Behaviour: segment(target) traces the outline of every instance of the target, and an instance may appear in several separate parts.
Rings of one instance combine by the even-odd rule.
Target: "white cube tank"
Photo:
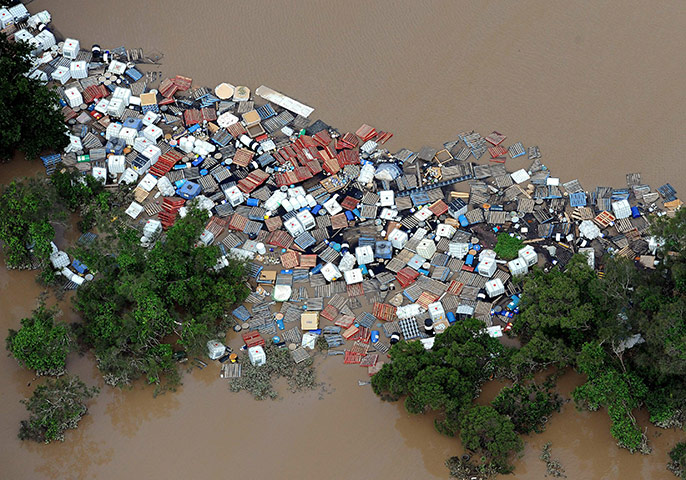
[[[236,186],[232,186],[224,190],[225,196],[233,208],[239,205],[244,202],[244,196],[242,191]]]
[[[152,111],[148,111],[142,120],[143,124],[148,125],[153,125],[159,120],[160,116],[156,113]]]
[[[363,246],[358,246],[355,250],[355,254],[358,265],[365,265],[374,262],[374,253],[372,247],[368,245]]]
[[[250,361],[253,366],[263,366],[266,362],[266,355],[262,346],[258,345],[248,349],[248,353]]]
[[[161,155],[161,149],[155,145],[151,145],[144,150],[141,154],[146,158],[150,160],[151,165],[155,164]]]
[[[528,267],[525,261],[519,257],[507,263],[508,267],[512,276],[514,277],[524,275],[528,273]]]
[[[433,240],[424,238],[426,239],[421,240],[416,248],[417,254],[421,256],[426,259],[430,259],[436,252],[436,246]]]
[[[341,277],[342,275],[341,271],[332,263],[328,263],[320,270],[325,279],[330,282],[334,281]]]
[[[362,272],[359,268],[349,270],[344,273],[344,277],[346,284],[350,285],[360,283],[363,281],[363,277]]]
[[[125,155],[112,155],[108,157],[107,162],[108,168],[111,175],[117,175],[123,173],[125,169]]]
[[[497,265],[494,259],[490,258],[485,258],[478,263],[478,273],[482,276],[489,278],[493,276],[497,268]]]
[[[304,228],[300,222],[297,217],[293,217],[284,222],[284,226],[288,232],[291,236],[296,237],[304,232]]]
[[[504,286],[500,278],[496,278],[488,281],[485,286],[487,294],[491,298],[493,298],[503,294],[505,291]]]
[[[48,30],[44,30],[37,34],[34,38],[38,44],[37,47],[42,51],[47,51],[56,44],[56,40],[53,34]]]
[[[14,19],[10,13],[6,8],[0,8],[0,29],[3,29],[13,24],[14,24]]]
[[[448,248],[449,248],[448,253],[450,256],[461,259],[465,257],[469,250],[469,244],[465,242],[450,242]]]
[[[298,219],[303,226],[305,230],[310,230],[316,227],[316,222],[314,217],[309,210],[302,210],[296,215]]]
[[[434,322],[444,320],[446,319],[446,316],[444,308],[441,302],[435,302],[428,305],[428,311],[431,318]]]
[[[396,228],[388,235],[388,239],[391,243],[394,248],[400,249],[404,248],[405,244],[408,242],[409,238],[408,234],[400,229]]]
[[[80,45],[79,41],[75,39],[67,38],[64,42],[63,49],[63,53],[64,57],[74,60],[77,58],[80,49]]]
[[[64,94],[70,107],[75,108],[79,106],[83,103],[83,98],[81,93],[74,87],[64,90]]]
[[[95,178],[103,183],[106,183],[107,179],[107,171],[106,167],[100,167],[94,166],[91,171],[91,175]]]
[[[70,68],[65,66],[60,66],[53,71],[51,75],[52,79],[59,82],[64,85],[71,77]]]
[[[518,257],[525,261],[528,267],[538,264],[538,256],[536,252],[532,246],[526,246],[520,249],[518,253]]]
[[[107,110],[107,114],[114,117],[118,118],[122,116],[126,107],[126,106],[122,100],[117,98],[112,98],[109,102]]]
[[[118,137],[125,141],[127,145],[133,146],[137,137],[138,137],[138,133],[135,129],[128,127],[124,127],[119,130]]]
[[[119,138],[119,134],[122,129],[122,124],[115,122],[111,122],[107,127],[105,134],[105,139],[110,140],[114,138]]]
[[[152,142],[156,144],[163,135],[162,129],[154,125],[148,125],[143,131],[143,136]]]
[[[83,79],[88,77],[88,63],[84,61],[72,61],[70,65],[70,73],[72,78],[77,79]]]

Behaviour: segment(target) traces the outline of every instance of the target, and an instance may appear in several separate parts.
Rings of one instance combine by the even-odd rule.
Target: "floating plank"
[[[255,90],[255,94],[265,99],[266,100],[306,118],[314,111],[314,108],[310,107],[280,93],[268,87],[262,85]]]

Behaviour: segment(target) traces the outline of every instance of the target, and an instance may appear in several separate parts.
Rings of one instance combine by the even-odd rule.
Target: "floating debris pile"
[[[527,146],[495,131],[485,136],[468,130],[439,148],[401,149],[393,154],[383,147],[393,135],[363,123],[355,132],[342,132],[320,120],[311,120],[313,108],[263,85],[256,89],[224,83],[212,88],[194,86],[192,78],[179,75],[158,81],[121,54],[103,53],[98,45],[85,52],[76,39],[39,43],[36,15],[23,19],[8,10],[0,10],[4,28],[16,39],[36,44],[34,77],[55,83],[61,96],[63,113],[70,130],[70,144],[64,153],[43,158],[48,174],[65,164],[102,180],[107,185],[134,184],[134,199],[125,212],[142,233],[141,243],[149,246],[193,204],[211,214],[199,243],[218,246],[222,254],[216,268],[223,268],[231,256],[249,260],[253,291],[246,303],[233,311],[246,349],[275,345],[289,348],[294,363],[305,362],[322,337],[330,355],[342,355],[344,363],[366,367],[371,376],[378,371],[391,345],[401,339],[422,341],[426,348],[452,323],[468,316],[482,320],[490,335],[498,336],[510,328],[518,311],[520,289],[512,277],[526,275],[531,267],[564,268],[574,253],[584,253],[594,269],[603,255],[621,255],[653,269],[658,240],[647,236],[649,214],[663,215],[682,206],[669,183],[653,191],[636,172],[628,175],[626,187],[585,190],[577,180],[562,182],[545,166],[539,146]],[[240,369],[225,367],[222,375],[232,379],[240,376]]]

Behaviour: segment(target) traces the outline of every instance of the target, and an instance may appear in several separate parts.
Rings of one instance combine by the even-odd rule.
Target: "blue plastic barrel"
[[[255,207],[258,206],[259,202],[259,200],[255,198],[248,198],[246,201],[247,206]]]

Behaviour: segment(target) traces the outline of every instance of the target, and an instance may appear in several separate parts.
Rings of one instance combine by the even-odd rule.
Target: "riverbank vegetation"
[[[64,120],[56,91],[37,80],[26,77],[31,69],[30,46],[23,42],[9,42],[5,34],[0,32],[0,132],[0,161],[8,161],[16,150],[23,152],[28,158],[35,158],[45,150],[60,150],[67,146],[68,140]]]
[[[435,425],[441,433],[460,436],[464,447],[478,459],[454,458],[447,462],[454,476],[475,475],[483,479],[492,474],[510,472],[512,459],[522,449],[518,434],[541,431],[549,417],[559,410],[562,402],[550,379],[540,386],[532,382],[533,376],[551,368],[559,372],[571,367],[586,377],[586,381],[571,393],[577,408],[606,411],[612,421],[610,432],[619,446],[633,452],[650,453],[650,445],[642,427],[633,415],[638,408],[647,408],[652,423],[659,427],[683,427],[686,416],[686,246],[686,209],[680,209],[675,215],[652,219],[651,234],[660,239],[659,262],[653,270],[640,267],[629,259],[605,256],[604,275],[599,277],[582,255],[575,256],[564,269],[555,268],[546,273],[536,267],[522,282],[521,314],[514,319],[513,333],[523,343],[520,348],[506,348],[486,334],[481,323],[470,319],[458,322],[439,335],[432,350],[426,351],[419,342],[399,342],[390,350],[391,360],[372,379],[373,390],[388,401],[403,398],[410,413],[438,410],[443,416]],[[474,406],[481,384],[494,376],[512,380],[515,384],[503,388],[489,406]],[[684,446],[672,450],[670,469],[681,471]]]
[[[56,440],[63,441],[65,432],[69,429],[76,429],[80,420],[88,411],[86,402],[97,394],[99,390],[95,387],[89,387],[76,377],[72,376],[64,376],[57,379],[49,379],[43,384],[37,387],[31,397],[23,402],[30,414],[29,419],[21,422],[19,434],[19,439],[48,443]]]

